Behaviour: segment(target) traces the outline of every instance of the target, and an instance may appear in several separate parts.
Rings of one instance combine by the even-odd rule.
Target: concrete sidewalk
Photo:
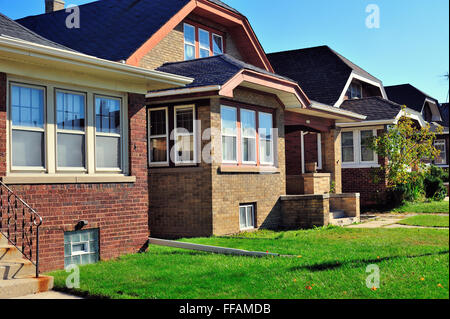
[[[35,294],[14,298],[12,299],[55,299],[59,300],[66,299],[66,300],[71,299],[83,299],[83,298],[76,296],[56,291],[47,291],[47,292]]]
[[[351,228],[367,228],[371,229],[376,228],[416,228],[437,229],[450,229],[447,227],[434,227],[414,226],[397,224],[402,220],[414,216],[421,214],[380,214],[374,216],[370,219],[368,221],[353,225],[345,226]],[[448,216],[448,214],[433,214],[438,215]],[[362,214],[362,220],[364,220],[364,216]]]

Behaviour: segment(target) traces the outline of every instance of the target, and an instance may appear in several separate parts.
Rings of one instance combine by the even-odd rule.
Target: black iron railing
[[[7,186],[0,180],[0,232],[15,246],[22,252],[23,256],[31,261],[36,266],[36,277],[39,277],[39,228],[42,223],[42,219],[40,215],[24,201],[19,197]]]

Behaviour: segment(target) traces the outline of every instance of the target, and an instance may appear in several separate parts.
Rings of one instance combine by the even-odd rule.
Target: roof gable
[[[334,105],[340,98],[352,73],[354,73],[370,80],[381,84],[381,81],[341,55],[327,46],[319,46],[310,48],[288,51],[273,53],[267,55],[275,71],[280,74],[287,76],[297,81],[311,99],[330,105]]]
[[[410,84],[401,84],[403,85],[386,86],[385,89],[389,99],[398,103],[406,106],[418,112],[421,112],[424,105],[426,98],[431,100],[438,105],[438,101],[415,87]]]

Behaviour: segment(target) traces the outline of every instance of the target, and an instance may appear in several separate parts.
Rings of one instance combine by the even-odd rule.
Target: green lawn
[[[449,202],[445,201],[438,202],[436,201],[431,201],[433,202],[413,203],[407,203],[398,208],[394,209],[393,212],[400,213],[449,213]]]
[[[449,216],[429,215],[419,215],[411,217],[410,217],[399,222],[397,223],[404,225],[418,226],[435,227],[449,227]]]
[[[86,292],[91,295],[115,298],[170,298],[174,299],[195,298],[251,298],[265,299],[278,298],[287,299],[330,298],[334,299],[361,298],[449,298],[449,231],[429,229],[360,229],[329,228],[321,229],[285,232],[262,231],[250,234],[242,234],[238,237],[216,238],[201,238],[185,240],[191,242],[260,251],[266,251],[292,255],[296,257],[273,257],[257,258],[219,255],[150,245],[148,253],[124,256],[119,259],[81,267],[81,287],[78,292]],[[366,266],[376,264],[380,269],[381,288],[374,291],[366,287]],[[53,272],[56,288],[64,289],[67,275],[65,271]]]

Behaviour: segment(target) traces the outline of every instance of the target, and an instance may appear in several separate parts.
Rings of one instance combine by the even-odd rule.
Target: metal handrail
[[[12,244],[20,250],[23,255],[35,265],[36,269],[36,277],[39,277],[39,228],[42,224],[43,220],[41,216],[23,200],[18,195],[0,180],[0,230]],[[35,261],[33,261],[33,229],[35,229],[36,240],[35,245],[36,250]],[[7,203],[4,203],[4,190],[6,190],[6,199]],[[2,232],[6,228],[6,233]],[[18,206],[22,204],[22,208]]]

